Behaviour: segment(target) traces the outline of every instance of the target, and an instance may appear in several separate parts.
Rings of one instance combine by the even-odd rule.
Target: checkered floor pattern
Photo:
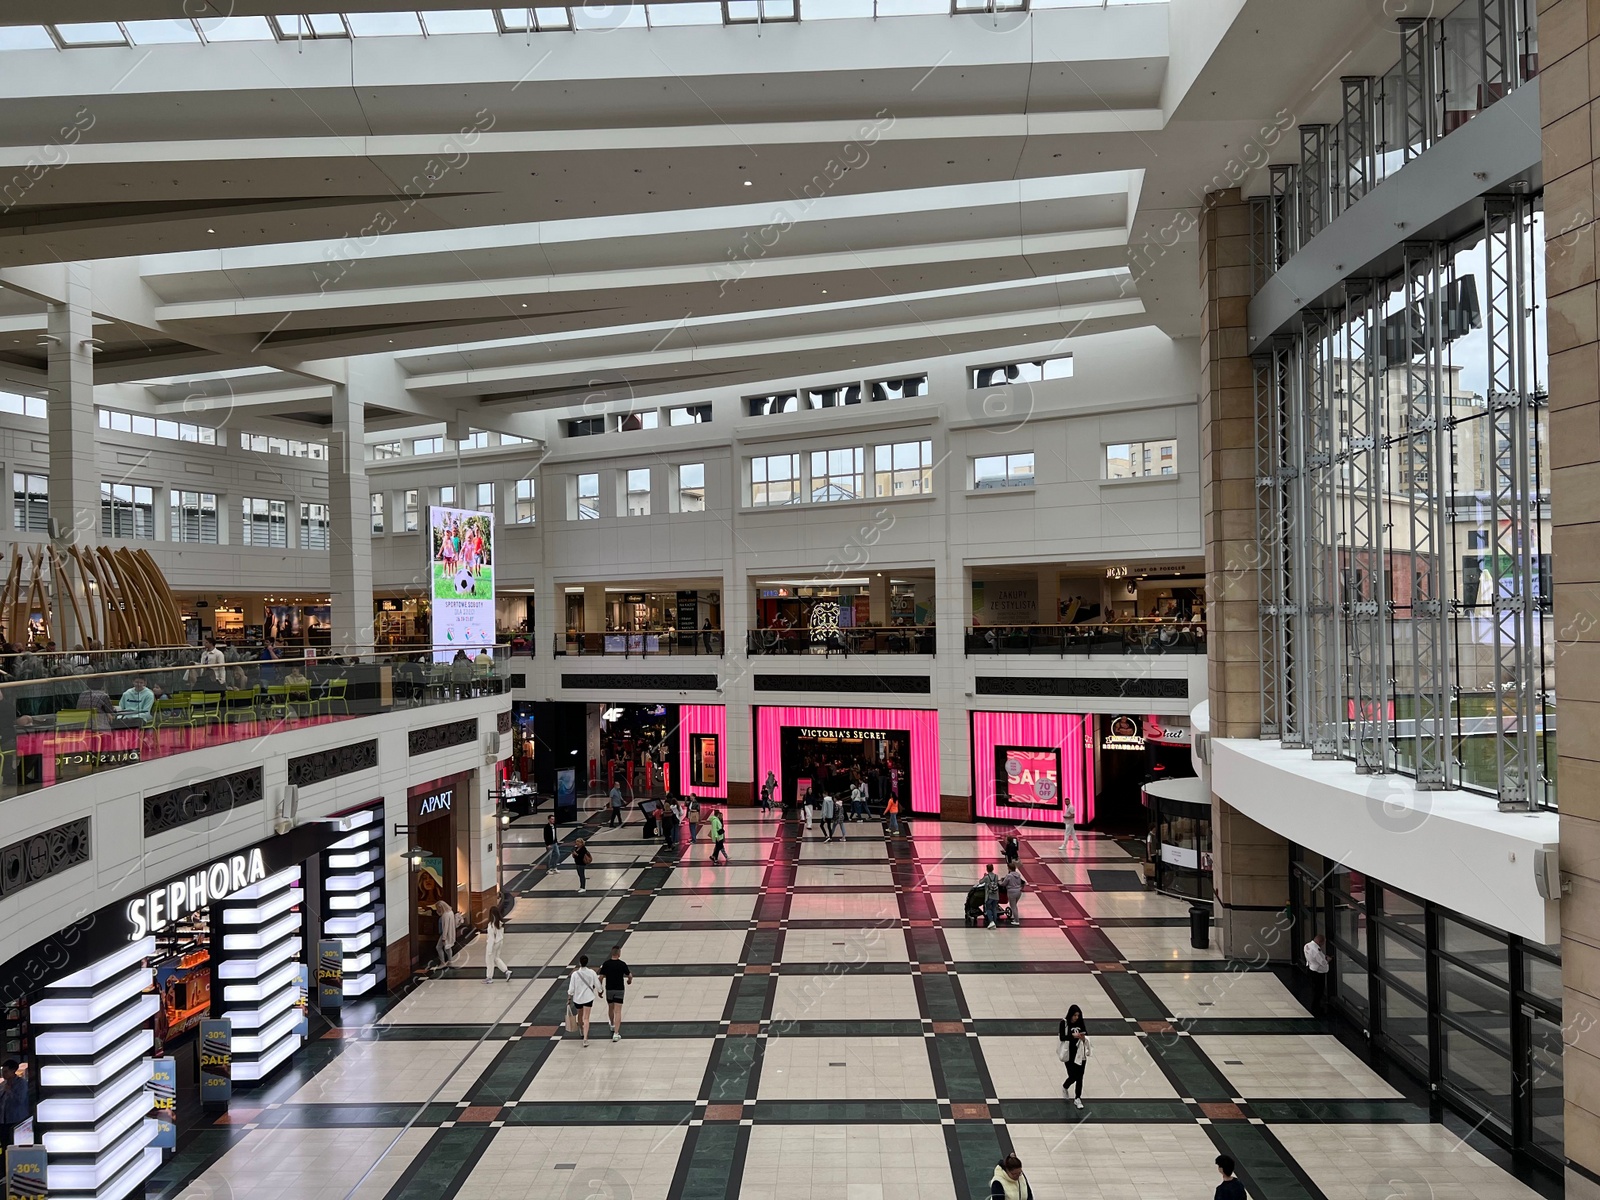
[[[549,872],[537,861],[540,817],[508,831],[508,872],[517,900],[503,951],[514,978],[484,984],[481,938],[468,945],[453,968],[393,999],[351,1007],[283,1072],[189,1134],[150,1186],[150,1195],[248,1200],[489,1197],[902,1200],[985,1196],[996,1160],[1017,1153],[1038,1195],[1160,1200],[1210,1196],[1217,1153],[1230,1153],[1255,1200],[1354,1200],[1393,1195],[1453,1200],[1521,1200],[1543,1194],[1504,1171],[1497,1151],[1466,1128],[1431,1123],[1426,1098],[1375,1072],[1322,1022],[1312,1019],[1278,975],[1227,964],[1215,950],[1190,949],[1186,904],[1144,890],[1135,860],[1116,841],[1087,834],[1067,853],[1052,834],[1023,832],[1021,923],[991,930],[966,924],[962,902],[1008,828],[915,821],[908,837],[886,838],[878,823],[847,825],[845,841],[743,809],[729,816],[729,865],[711,866],[705,840],[671,853],[633,827],[586,830],[595,858],[582,895],[570,866]],[[581,953],[597,964],[617,945],[633,971],[618,1042],[597,1010],[588,1047],[563,1028],[566,973]],[[1082,1110],[1066,1100],[1055,1050],[1057,1021],[1074,1002],[1084,1009],[1093,1043]]]

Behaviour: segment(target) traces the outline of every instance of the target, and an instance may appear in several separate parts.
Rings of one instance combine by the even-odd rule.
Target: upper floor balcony
[[[437,705],[507,691],[509,657],[506,646],[444,664],[427,662],[428,654],[378,654],[349,658],[247,658],[230,649],[217,661],[200,661],[201,652],[191,646],[66,654],[0,653],[0,800],[117,767],[235,743],[247,754],[258,753],[261,740],[313,726],[419,706]]]
[[[1127,655],[1198,654],[1206,653],[1206,628],[1203,621],[1193,619],[1151,620],[1100,624],[973,626],[965,633],[965,652],[968,656],[982,654]]]
[[[845,655],[934,655],[937,648],[935,630],[933,625],[898,625],[885,627],[843,626],[777,627],[760,628],[747,631],[746,648],[749,655],[791,655],[798,654]]]

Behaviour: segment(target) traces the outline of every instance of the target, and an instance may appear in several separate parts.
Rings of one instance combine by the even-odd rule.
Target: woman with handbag
[[[1066,1067],[1067,1077],[1063,1085],[1076,1108],[1083,1109],[1081,1097],[1086,1066],[1091,1053],[1089,1036],[1081,1008],[1074,1003],[1058,1027],[1058,1058]]]
[[[992,1179],[989,1194],[992,1200],[1033,1200],[1033,1193],[1024,1173],[1019,1158],[1014,1154],[1007,1154],[996,1166]]]
[[[587,1048],[592,1007],[599,995],[600,987],[598,975],[588,966],[588,955],[580,955],[578,967],[569,976],[567,1025],[569,1033],[581,1031],[583,1047]]]

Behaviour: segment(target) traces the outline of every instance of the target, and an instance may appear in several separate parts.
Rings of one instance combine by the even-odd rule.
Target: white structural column
[[[47,319],[48,356],[49,512],[60,537],[77,544],[97,541],[99,526],[99,468],[95,443],[96,417],[94,405],[92,279],[90,264],[66,264],[65,301],[49,304]]]
[[[374,645],[370,507],[370,494],[365,468],[364,403],[379,384],[357,359],[350,362],[350,382],[333,386],[328,482],[330,531],[329,544],[329,576],[333,647],[345,654],[370,653]],[[431,582],[419,557],[418,575]],[[424,515],[423,536],[428,536]],[[382,396],[370,397],[381,403]]]

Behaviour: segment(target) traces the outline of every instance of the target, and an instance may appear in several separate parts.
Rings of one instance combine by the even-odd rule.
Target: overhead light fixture
[[[744,186],[752,186],[752,181],[746,180],[742,182]]]

